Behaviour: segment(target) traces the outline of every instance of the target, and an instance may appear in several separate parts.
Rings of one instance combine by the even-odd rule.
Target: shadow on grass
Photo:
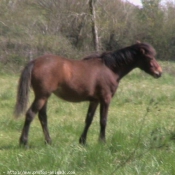
[[[37,143],[32,142],[27,145],[19,145],[21,144],[14,142],[16,143],[12,143],[8,142],[10,143],[5,143],[2,145],[0,145],[0,151],[7,150],[31,150],[44,148],[51,147],[55,147],[57,146],[45,144],[45,142],[40,141]]]
[[[0,146],[0,151],[7,150],[14,150],[21,149],[19,145],[7,144],[9,145],[6,145]]]

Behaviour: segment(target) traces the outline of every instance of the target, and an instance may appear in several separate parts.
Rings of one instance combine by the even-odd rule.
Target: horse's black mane
[[[101,59],[107,66],[112,68],[113,67],[117,67],[128,64],[135,61],[140,57],[144,55],[150,55],[155,56],[156,54],[156,52],[154,48],[150,45],[146,43],[138,43],[133,45],[114,51],[104,52],[100,54],[99,53],[88,56],[84,58],[84,60],[95,59]]]

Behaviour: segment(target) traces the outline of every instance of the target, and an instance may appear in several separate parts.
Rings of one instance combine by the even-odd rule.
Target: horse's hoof
[[[82,138],[81,139],[80,137],[79,142],[81,145],[86,145],[86,139]]]
[[[48,145],[52,145],[52,141],[50,140],[45,140],[45,144]]]
[[[107,141],[103,138],[99,138],[99,143],[105,144],[106,142]]]
[[[20,137],[19,142],[20,147],[21,146],[25,146],[24,147],[28,145],[28,140],[25,138]]]

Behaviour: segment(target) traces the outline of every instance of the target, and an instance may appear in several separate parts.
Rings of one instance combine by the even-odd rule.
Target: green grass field
[[[78,140],[83,129],[88,103],[77,103],[77,104],[65,102],[55,97],[54,95],[50,98],[48,106],[48,118],[50,134],[53,141],[52,145],[45,145],[42,130],[37,116],[31,126],[29,136],[29,148],[20,148],[18,142],[24,121],[24,117],[19,118],[18,120],[13,118],[13,112],[16,95],[16,89],[19,75],[7,74],[1,70],[0,77],[0,174],[65,174],[88,175],[110,175],[114,174],[121,175],[171,175],[175,174],[175,70],[175,63],[166,62],[162,62],[164,73],[160,79],[155,79],[144,73],[138,70],[135,70],[124,78],[121,82],[117,92],[113,99],[109,110],[107,130],[107,140],[106,144],[102,144],[98,143],[99,127],[99,111],[97,111],[93,123],[90,128],[87,140],[87,146],[83,146],[79,145]],[[30,99],[32,101],[32,92]]]

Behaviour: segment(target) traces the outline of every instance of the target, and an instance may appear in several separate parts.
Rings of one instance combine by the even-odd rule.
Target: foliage
[[[40,55],[47,53],[53,53],[77,59],[88,54],[94,50],[92,41],[91,18],[88,1],[74,0],[71,1],[67,0],[22,0],[24,1],[18,0],[13,1],[9,0],[3,0],[0,4],[1,11],[0,14],[0,61],[7,65],[23,65],[25,62],[35,58]],[[117,0],[112,0],[108,1],[104,0],[98,0],[95,5],[97,29],[98,29],[101,50],[109,50],[118,49],[134,43],[137,40],[151,43],[156,49],[158,53],[158,58],[164,60],[174,60],[175,50],[174,32],[175,24],[174,15],[175,17],[175,4],[168,0],[162,5],[160,0],[142,0],[143,7],[135,6],[127,1]]]

